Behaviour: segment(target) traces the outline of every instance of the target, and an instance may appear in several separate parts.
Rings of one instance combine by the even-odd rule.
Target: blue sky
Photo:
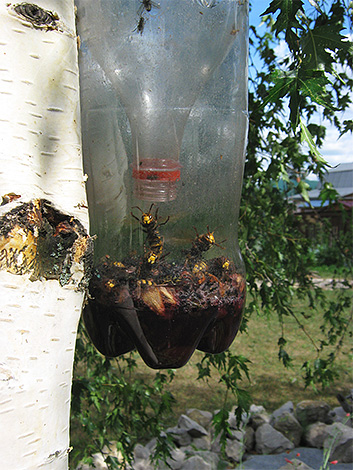
[[[320,149],[323,156],[330,165],[335,166],[340,163],[353,162],[353,137],[351,133],[347,133],[339,139],[338,133],[334,127],[331,126],[326,122],[321,123],[327,127],[327,132],[324,146]],[[270,3],[270,0],[261,1],[255,0],[251,0],[252,5],[250,13],[250,24],[255,26],[261,28],[261,19],[260,15],[264,12]],[[340,117],[342,121],[345,119],[353,119],[353,106],[349,111]],[[313,8],[307,0],[304,1],[306,8]]]

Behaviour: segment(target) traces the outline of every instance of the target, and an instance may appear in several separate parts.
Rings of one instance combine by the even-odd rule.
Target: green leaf
[[[326,87],[329,83],[328,79],[323,75],[313,76],[309,77],[307,75],[303,78],[298,78],[299,86],[300,90],[303,95],[308,97],[314,102],[332,111],[338,110],[331,104],[331,99],[329,95],[326,90]]]
[[[339,195],[337,191],[333,187],[331,183],[325,182],[320,192],[319,196],[323,204],[326,202],[333,203],[337,201],[339,197]]]
[[[278,32],[289,29],[293,27],[299,27],[299,24],[295,17],[298,11],[303,8],[303,4],[302,0],[273,0],[265,11],[261,16],[275,14],[279,9],[279,13],[276,21],[274,25],[275,31]]]
[[[274,82],[274,86],[270,88],[267,97],[263,101],[262,106],[265,107],[268,103],[273,103],[286,96],[296,87],[297,79],[295,75],[291,74],[287,74],[279,71],[275,71],[270,78]]]
[[[212,424],[213,422],[214,428],[215,438],[219,436],[220,439],[221,449],[224,453],[226,445],[228,436],[231,435],[231,431],[228,419],[229,417],[229,412],[223,408],[213,416]]]
[[[349,132],[353,133],[353,120],[345,120],[343,123],[343,130],[341,132],[340,137],[344,134],[348,132]]]
[[[323,68],[327,70],[332,70],[332,61],[333,63],[331,52],[335,52],[339,50],[348,54],[352,55],[353,51],[353,44],[344,36],[340,34],[341,25],[323,24],[325,25],[316,26],[312,29],[308,29],[306,34],[301,37],[300,42],[303,53],[303,58],[305,65],[308,69],[319,70]]]
[[[309,196],[308,189],[310,189],[310,185],[303,180],[300,180],[297,187],[297,192],[301,195],[305,202],[306,202],[311,206],[310,198]]]
[[[304,123],[302,118],[300,118],[301,138],[301,143],[305,142],[308,144],[310,151],[315,158],[316,162],[319,162],[326,165],[326,161],[325,161],[316,145],[310,132]]]

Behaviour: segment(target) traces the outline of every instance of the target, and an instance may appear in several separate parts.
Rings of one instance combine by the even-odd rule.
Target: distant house
[[[344,232],[348,231],[352,226],[353,192],[353,162],[338,165],[327,172],[323,183],[319,183],[317,187],[309,191],[310,205],[301,199],[299,195],[290,197],[296,205],[296,214],[301,216],[304,223],[302,226],[303,231],[310,237],[317,236],[322,229],[325,221],[330,221],[331,227],[331,235],[334,236],[343,231]],[[330,183],[339,195],[338,200],[330,204],[328,200],[323,203],[319,196],[322,186],[325,182]]]

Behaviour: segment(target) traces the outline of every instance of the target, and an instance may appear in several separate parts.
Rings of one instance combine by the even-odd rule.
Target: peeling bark
[[[31,273],[30,280],[47,279],[57,279],[62,287],[72,281],[73,274],[72,270],[73,264],[84,263],[84,275],[78,287],[86,285],[88,276],[91,269],[93,248],[91,239],[87,234],[82,224],[75,218],[57,211],[47,200],[36,200],[29,203],[21,204],[5,214],[0,220],[0,268],[15,274],[24,274]]]
[[[81,152],[77,43],[73,0],[40,0],[36,3],[11,3],[0,0],[0,353],[0,468],[15,470],[33,469],[64,470],[68,469],[69,437],[69,419],[73,362],[77,329],[90,269],[91,240],[88,235],[88,215]]]

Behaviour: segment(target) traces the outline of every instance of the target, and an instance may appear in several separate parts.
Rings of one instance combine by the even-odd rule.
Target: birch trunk
[[[84,297],[85,259],[91,242],[87,235],[88,219],[81,154],[77,49],[73,0],[38,0],[37,5],[13,3],[0,0],[0,197],[0,298],[0,468],[8,470],[23,469],[67,469],[69,446],[69,418],[73,360],[77,327]]]

